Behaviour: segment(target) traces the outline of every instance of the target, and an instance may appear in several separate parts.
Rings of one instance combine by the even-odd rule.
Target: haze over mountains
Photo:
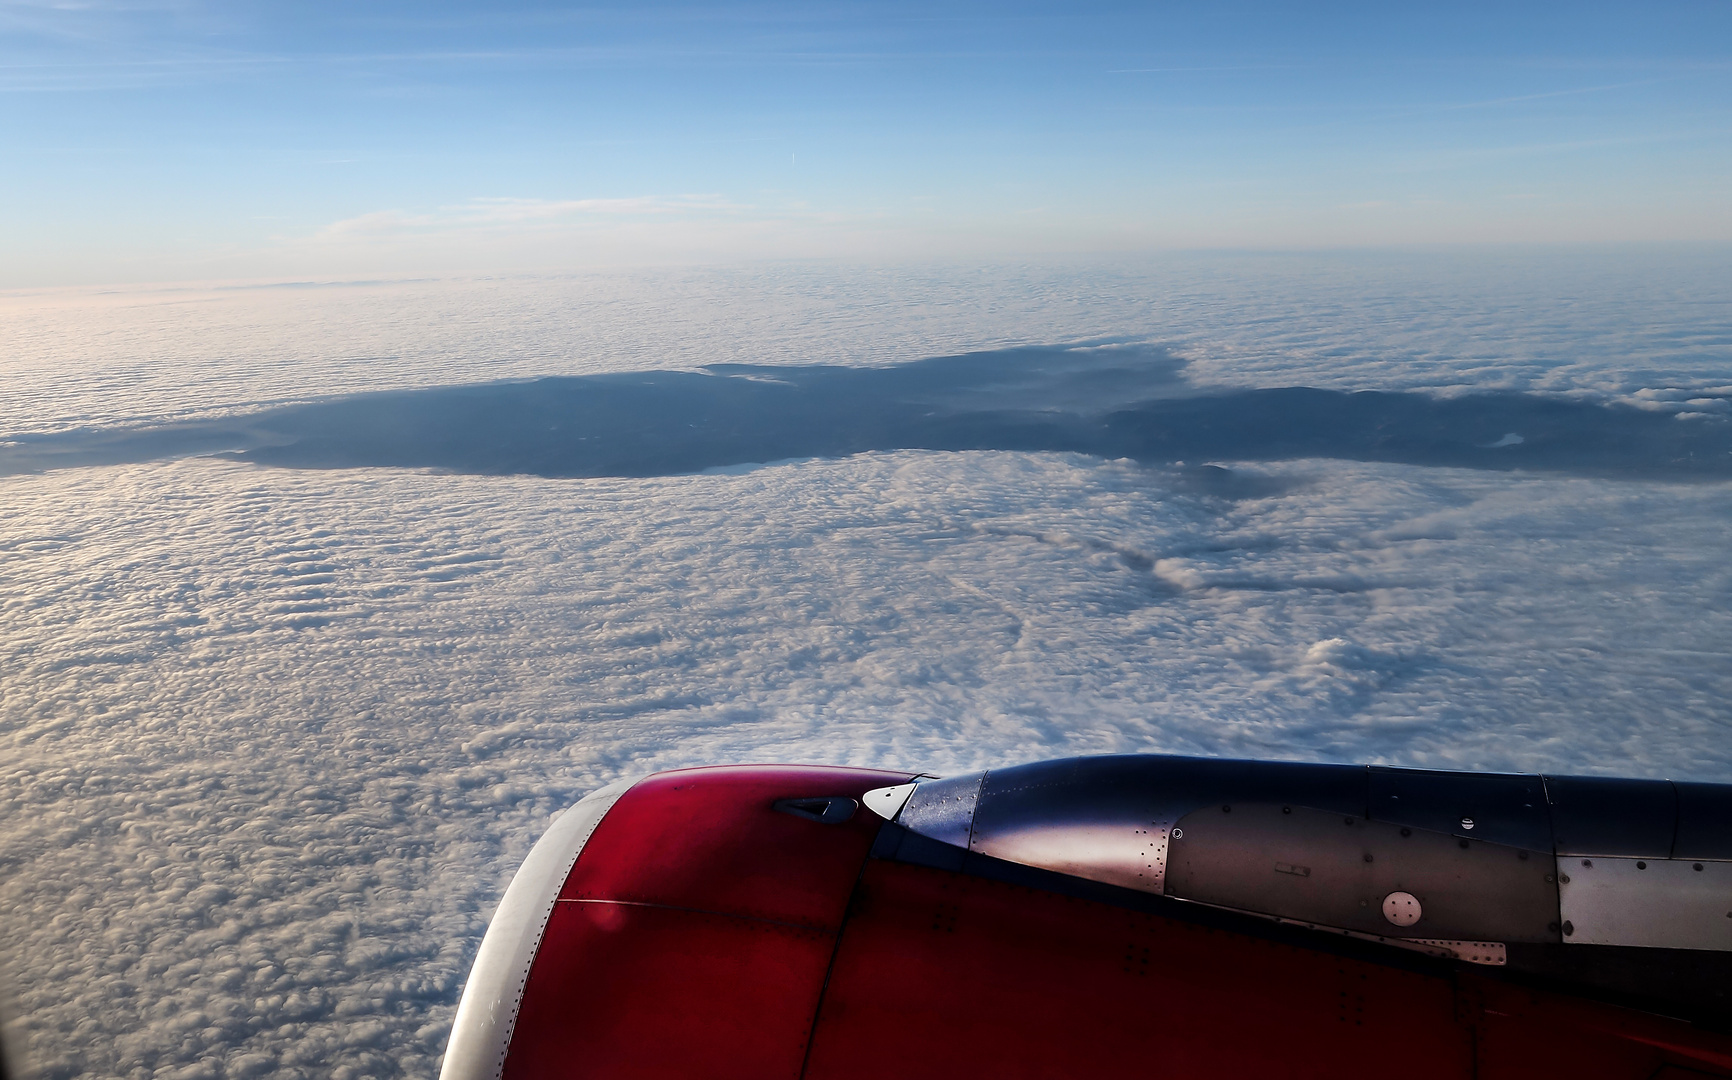
[[[1159,348],[1127,346],[1021,348],[934,358],[891,367],[710,365],[697,371],[632,372],[373,393],[264,410],[238,417],[135,428],[80,430],[17,439],[0,450],[0,472],[128,463],[207,454],[262,464],[306,468],[398,467],[559,478],[674,475],[743,464],[902,449],[1064,451],[1159,464],[1216,459],[1287,460],[1307,457],[1652,478],[1722,478],[1732,475],[1732,387],[1706,389],[1668,411],[1497,390],[1447,398],[1415,393],[1287,387],[1205,393],[1185,383],[1182,362]]]

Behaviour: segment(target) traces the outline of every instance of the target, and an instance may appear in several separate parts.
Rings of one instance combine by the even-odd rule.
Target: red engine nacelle
[[[649,1077],[850,1080],[930,1076],[1403,1077],[1409,1080],[1549,1076],[1614,1080],[1732,1074],[1732,1038],[1696,1024],[1563,991],[1558,978],[1462,961],[1447,955],[1098,882],[978,854],[952,860],[913,833],[859,805],[869,791],[907,784],[913,776],[852,769],[754,766],[680,770],[601,790],[558,819],[518,873],[490,927],[461,1002],[442,1075],[447,1080]]]

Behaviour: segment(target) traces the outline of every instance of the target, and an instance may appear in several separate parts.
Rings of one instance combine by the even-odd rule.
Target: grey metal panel
[[[1560,888],[1560,911],[1570,933],[1563,939],[1568,943],[1723,951],[1732,951],[1732,862],[1559,855],[1556,861]]]
[[[1677,816],[1677,796],[1670,781],[1570,776],[1544,778],[1552,813],[1555,849],[1560,854],[1669,858],[1672,852]]]
[[[1467,774],[1148,755],[1061,760],[919,783],[895,820],[939,850],[967,850],[1100,882],[1428,949],[1461,942],[1475,963],[1496,963],[1498,943],[1557,943],[1563,938],[1553,847],[1574,857],[1663,865],[1669,852],[1732,849],[1732,787],[1598,778]],[[1732,934],[1732,886],[1731,852],[1727,860],[1673,859],[1693,876],[1662,884],[1666,869],[1618,891],[1576,890],[1570,942],[1722,950],[1721,933]],[[886,810],[897,794],[886,788]]]
[[[970,843],[971,850],[1002,859],[1157,894],[1164,892],[1169,830],[1174,820],[1198,805],[1249,792],[1297,792],[1360,812],[1364,802],[1364,767],[1153,756],[1118,756],[1050,762],[989,771],[982,786]]]
[[[1413,939],[1415,944],[1444,948],[1453,953],[1456,959],[1471,963],[1492,966],[1506,966],[1508,962],[1506,943],[1496,942],[1480,942],[1430,939]]]
[[[1554,850],[1544,786],[1539,775],[1449,772],[1372,766],[1369,770],[1369,815],[1375,819],[1439,832],[1455,834],[1545,853]]]
[[[1679,859],[1717,859],[1732,860],[1732,785],[1683,782],[1674,782],[1678,800],[1678,821],[1672,856]]]
[[[1173,759],[1124,756],[1039,763],[989,772],[983,787],[970,848],[992,857],[1156,894],[1163,890],[1168,830],[1175,814],[1167,778]]]
[[[921,782],[908,797],[896,818],[897,823],[920,835],[962,848],[967,848],[984,773],[978,772],[962,776]]]
[[[1172,833],[1165,885],[1165,895],[1396,938],[1518,942],[1557,941],[1557,895],[1548,854],[1287,804],[1234,803],[1197,810],[1178,820]],[[1384,899],[1396,891],[1414,894],[1423,915],[1410,926],[1396,926],[1383,916]]]
[[[1158,813],[1105,819],[1079,817],[1057,820],[996,821],[991,829],[977,829],[970,850],[1019,864],[1038,867],[1087,879],[1158,894],[1163,892],[1171,818]]]

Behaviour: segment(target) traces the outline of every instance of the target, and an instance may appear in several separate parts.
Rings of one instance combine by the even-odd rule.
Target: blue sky
[[[742,257],[968,257],[1180,247],[1322,247],[1439,242],[1732,240],[1732,4],[1630,5],[1177,5],[635,5],[121,2],[0,1],[0,285],[439,270],[443,272]]]

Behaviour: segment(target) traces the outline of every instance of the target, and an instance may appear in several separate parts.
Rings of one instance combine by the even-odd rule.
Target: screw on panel
[[[1581,865],[1586,868],[1591,868],[1593,864],[1591,860],[1587,859],[1581,860]]]
[[[1150,947],[1142,947],[1139,956],[1137,946],[1134,942],[1127,945],[1124,960],[1123,972],[1127,974],[1134,974],[1143,977],[1147,977],[1150,958]]]
[[[1369,863],[1373,862],[1375,857],[1370,853],[1365,853],[1363,857],[1365,863]]]
[[[1693,864],[1693,869],[1696,871],[1703,871],[1703,864],[1699,862]]]
[[[1565,936],[1573,935],[1573,931],[1574,929],[1572,921],[1567,920],[1562,923],[1562,931]]]
[[[1636,865],[1638,870],[1645,870],[1647,867],[1647,863],[1644,861],[1638,861]]]
[[[1571,879],[1567,874],[1559,875],[1559,882],[1566,885],[1570,883]]]
[[[1224,804],[1221,809],[1223,813],[1231,813],[1231,806]]]
[[[1291,814],[1291,806],[1282,806],[1282,814]]]
[[[1459,844],[1460,848],[1465,849],[1469,848],[1469,841],[1465,838],[1459,839]]]

